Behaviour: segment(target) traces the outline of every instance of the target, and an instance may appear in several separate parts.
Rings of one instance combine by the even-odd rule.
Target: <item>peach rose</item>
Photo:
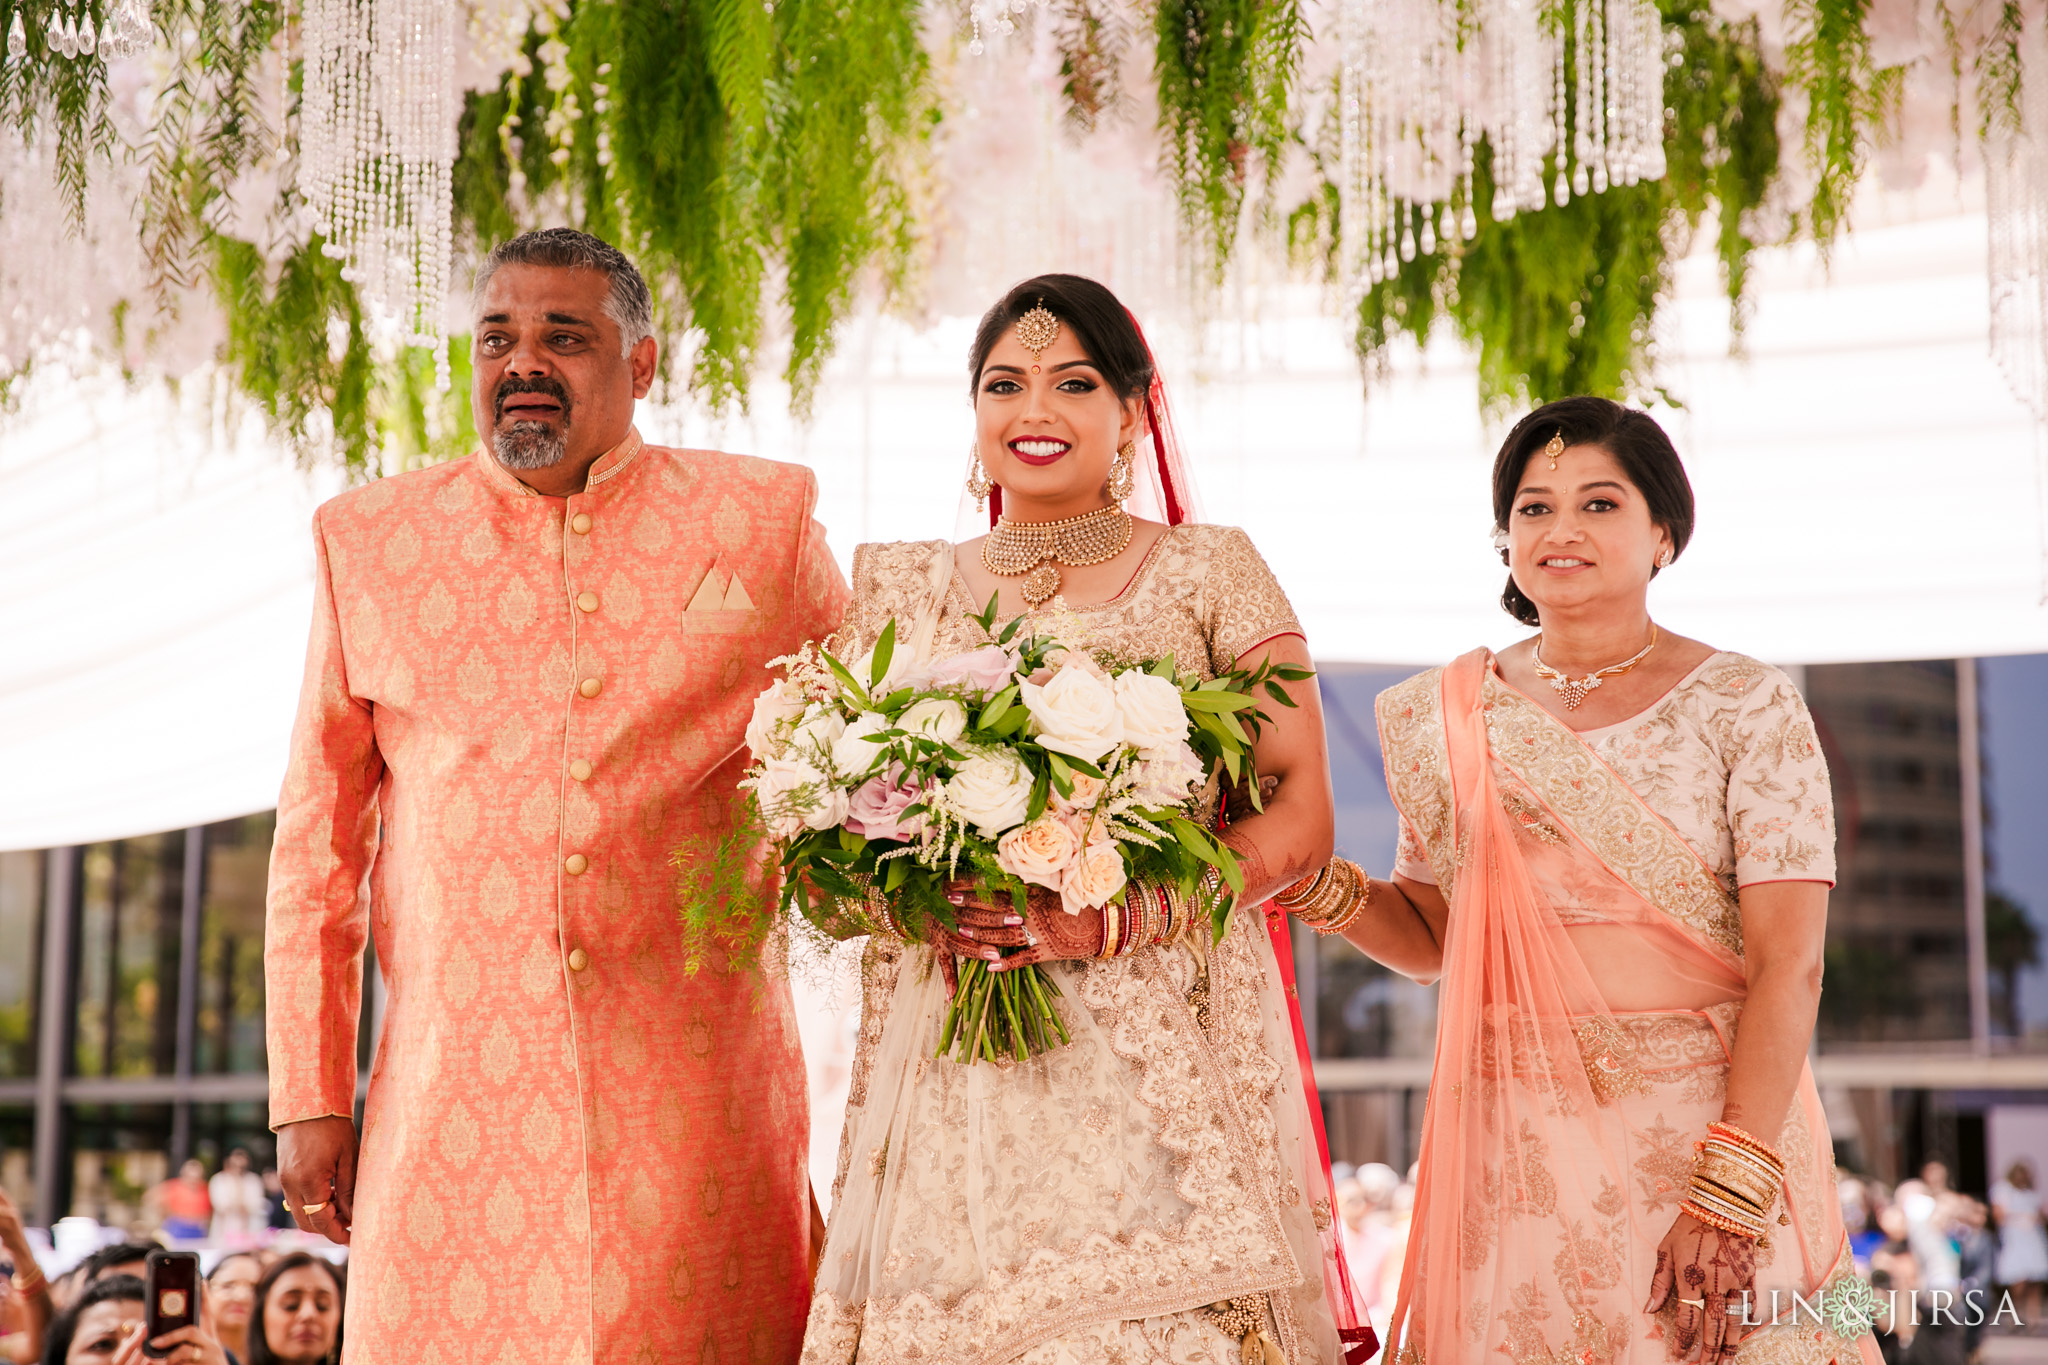
[[[1062,878],[1080,850],[1080,840],[1067,823],[1054,816],[1048,815],[1009,831],[998,840],[998,863],[1007,872],[1025,881],[1057,891],[1061,889]]]
[[[1121,847],[1113,841],[1087,845],[1062,879],[1061,891],[1063,907],[1069,914],[1078,914],[1084,909],[1099,909],[1127,883],[1127,873]]]

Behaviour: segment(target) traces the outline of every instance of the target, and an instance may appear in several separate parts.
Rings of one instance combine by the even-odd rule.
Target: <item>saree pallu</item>
[[[1497,677],[1483,649],[1382,693],[1377,707],[1392,797],[1424,845],[1448,906],[1436,1063],[1424,1121],[1414,1223],[1387,1347],[1397,1365],[1511,1360],[1517,1365],[1650,1365],[1676,1354],[1675,1303],[1657,1317],[1644,1313],[1659,1246],[1687,1192],[1694,1143],[1720,1114],[1746,984],[1738,902],[1694,849],[1574,733]],[[1752,1125],[1785,1156],[1788,1176],[1757,1266],[1755,1320],[1770,1320],[1773,1289],[1782,1313],[1746,1336],[1736,1357],[1746,1365],[1879,1363],[1875,1341],[1848,1315],[1793,1311],[1792,1293],[1826,1308],[1860,1299],[1834,1190],[1831,1141],[1809,1068],[1781,1125]],[[1657,1009],[1660,991],[1676,1000],[1721,999],[1705,1009]]]

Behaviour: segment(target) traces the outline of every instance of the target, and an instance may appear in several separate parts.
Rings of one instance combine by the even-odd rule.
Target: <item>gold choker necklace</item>
[[[1580,679],[1572,679],[1564,672],[1544,663],[1540,656],[1541,635],[1532,649],[1533,669],[1560,694],[1567,710],[1575,710],[1591,691],[1601,686],[1603,678],[1622,675],[1633,669],[1654,649],[1659,637],[1658,629],[1653,623],[1651,639],[1641,651],[1625,661],[1593,672]]]
[[[983,542],[980,559],[990,572],[1003,577],[1025,576],[1019,591],[1033,611],[1052,599],[1063,586],[1059,566],[1082,567],[1103,563],[1115,558],[1131,543],[1135,520],[1120,505],[1112,504],[1078,516],[1050,522],[1018,523],[1002,517]]]

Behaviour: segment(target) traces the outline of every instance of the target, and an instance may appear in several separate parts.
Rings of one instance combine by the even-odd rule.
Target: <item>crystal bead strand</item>
[[[305,0],[302,22],[305,97],[301,119],[302,184],[326,253],[344,262],[343,276],[358,286],[401,343],[429,346],[435,350],[437,384],[445,390],[448,379],[443,318],[452,250],[450,191],[456,117],[453,23],[459,7],[432,0]]]

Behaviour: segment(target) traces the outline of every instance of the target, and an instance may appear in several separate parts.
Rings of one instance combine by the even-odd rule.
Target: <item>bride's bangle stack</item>
[[[1122,906],[1111,900],[1105,906],[1105,945],[1098,957],[1102,959],[1130,954],[1143,947],[1170,944],[1176,941],[1185,927],[1188,918],[1186,906],[1171,888],[1144,878],[1134,878],[1128,885]]]
[[[1320,934],[1341,933],[1363,914],[1373,894],[1372,881],[1357,864],[1341,857],[1333,859],[1324,868],[1279,892],[1275,898],[1276,903]]]
[[[1763,1240],[1785,1177],[1784,1161],[1773,1148],[1741,1129],[1717,1120],[1709,1125],[1706,1140],[1695,1144],[1696,1153],[1687,1199],[1679,1210],[1708,1225],[1735,1235]]]

